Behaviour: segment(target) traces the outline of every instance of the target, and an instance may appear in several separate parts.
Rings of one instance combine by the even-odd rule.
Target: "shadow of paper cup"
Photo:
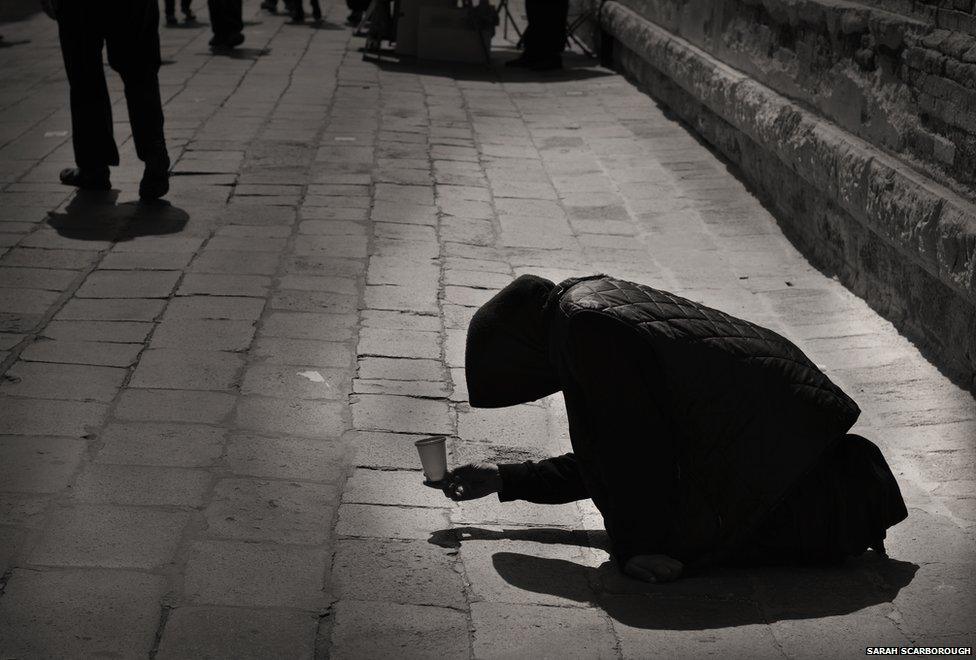
[[[445,478],[447,472],[446,441],[446,436],[434,436],[421,439],[415,442],[420,458],[424,474],[430,482],[438,482]]]

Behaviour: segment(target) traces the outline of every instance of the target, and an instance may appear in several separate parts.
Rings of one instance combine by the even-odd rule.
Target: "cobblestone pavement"
[[[55,183],[57,170],[71,164],[66,92],[53,24],[40,16],[2,27],[8,47],[0,48],[0,358],[0,657],[112,655],[116,657],[425,657],[862,656],[866,645],[974,643],[974,449],[976,405],[861,301],[810,267],[782,236],[770,215],[715,156],[624,79],[592,66],[538,79],[479,68],[417,68],[364,61],[349,30],[330,23],[315,29],[260,14],[251,0],[246,45],[234,58],[210,55],[206,27],[164,30],[163,91],[175,170],[169,208],[134,204],[140,169],[127,139],[115,177],[117,201],[79,199]],[[514,460],[563,452],[568,445],[564,409],[558,398],[499,411],[470,410],[462,373],[465,326],[475,308],[520,272],[559,278],[597,271],[650,283],[780,329],[800,343],[865,409],[858,430],[880,442],[899,476],[912,516],[890,534],[891,562],[865,557],[839,569],[722,570],[656,588],[628,582],[609,569],[599,517],[589,503],[549,507],[484,500],[456,506],[422,485],[412,441],[418,434],[449,433],[454,464],[478,458]],[[113,74],[117,135],[126,136],[125,107]]]

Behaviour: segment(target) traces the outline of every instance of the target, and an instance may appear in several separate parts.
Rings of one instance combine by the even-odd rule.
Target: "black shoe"
[[[535,59],[528,67],[533,71],[549,71],[562,69],[562,60],[561,55],[556,54]]]
[[[229,35],[215,35],[209,42],[210,47],[214,50],[231,49],[243,43],[245,38],[241,32]]]
[[[59,177],[62,184],[76,187],[82,190],[91,190],[106,191],[111,190],[111,186],[108,167],[102,168],[90,168],[86,169],[78,168],[68,168],[61,170]]]
[[[530,56],[524,52],[521,56],[505,62],[505,66],[511,68],[529,68],[535,63],[536,59]]]
[[[166,195],[169,190],[169,160],[168,159],[155,163],[147,163],[144,170],[144,174],[140,183],[139,190],[140,199],[144,201],[154,201]]]
[[[358,27],[362,21],[363,15],[363,11],[352,11],[347,17],[346,24],[353,27]]]
[[[195,23],[197,19],[196,15],[190,9],[186,9],[184,13],[184,22],[188,24]]]
[[[322,10],[318,7],[314,7],[312,13],[312,17],[313,21],[317,23],[322,21]]]
[[[179,22],[176,16],[171,14],[167,14],[165,18],[165,22],[167,26],[178,26]]]
[[[265,10],[273,14],[277,14],[277,1],[273,2],[269,0],[265,0],[265,1],[261,3],[260,7]]]

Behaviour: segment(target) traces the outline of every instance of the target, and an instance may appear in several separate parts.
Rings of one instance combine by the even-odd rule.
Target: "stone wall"
[[[976,17],[973,0],[845,2],[838,0],[611,0],[601,5],[600,24],[612,44],[615,64],[670,106],[741,169],[777,210],[783,229],[820,268],[834,273],[923,346],[951,375],[976,390],[976,148]]]

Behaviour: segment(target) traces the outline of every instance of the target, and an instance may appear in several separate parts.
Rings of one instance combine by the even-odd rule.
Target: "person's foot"
[[[530,63],[529,68],[533,71],[546,71],[562,69],[562,60],[561,55],[557,54],[539,58]]]
[[[505,61],[505,66],[511,68],[528,68],[532,66],[536,60],[528,55],[527,53],[523,53],[522,55],[506,62]]]
[[[76,187],[82,190],[93,190],[104,191],[111,190],[111,186],[108,167],[100,168],[80,168],[79,167],[62,169],[59,175],[60,182],[65,185]]]
[[[273,14],[277,13],[277,2],[270,2],[269,0],[265,0],[265,1],[261,3],[260,7],[265,10]]]
[[[312,13],[312,17],[313,21],[317,23],[322,21],[322,13],[320,8],[314,6]]]
[[[244,42],[244,36],[241,32],[229,35],[215,35],[209,42],[210,47],[214,50],[230,49],[236,47]]]
[[[178,25],[179,21],[175,15],[167,14],[165,20],[166,25],[171,27]]]
[[[139,188],[139,195],[141,200],[146,201],[153,201],[161,198],[167,194],[169,190],[169,158],[155,163],[147,163],[145,167],[143,176]]]
[[[192,10],[188,9],[184,13],[184,19],[185,23],[192,23],[196,22],[196,15]]]
[[[363,15],[363,11],[352,11],[347,17],[346,24],[353,27],[358,27],[362,21]]]

